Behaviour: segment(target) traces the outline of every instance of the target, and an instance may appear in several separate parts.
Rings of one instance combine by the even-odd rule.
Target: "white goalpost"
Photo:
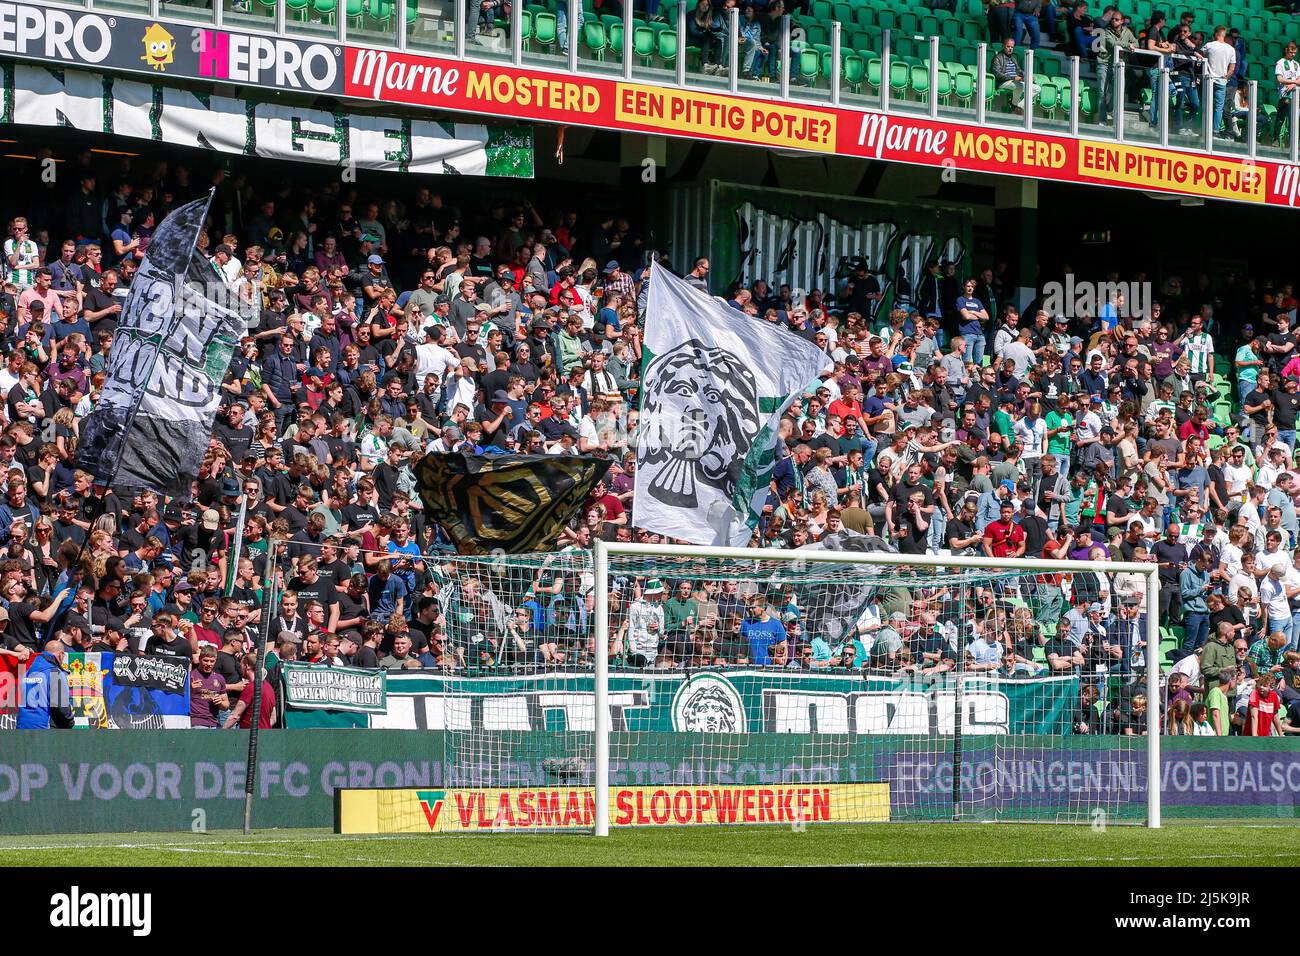
[[[912,822],[1027,822],[1160,825],[1159,752],[1161,726],[1157,564],[995,559],[961,556],[633,545],[601,542],[594,549],[542,554],[444,557],[436,568],[442,666],[411,673],[401,719],[429,732],[439,772],[426,789],[357,792],[339,815],[344,832],[582,832],[605,836],[615,827]]]
[[[800,582],[813,581],[817,600],[840,604],[857,616],[856,598],[882,604],[902,591],[916,620],[957,642],[958,667],[931,690],[920,687],[893,694],[872,690],[846,694],[790,689],[810,672],[778,670],[741,675],[760,686],[767,730],[812,731],[802,755],[815,754],[818,765],[852,762],[873,730],[892,736],[891,753],[876,756],[875,767],[888,766],[883,783],[836,780],[823,789],[855,787],[853,794],[832,793],[814,820],[942,819],[950,799],[951,819],[1086,822],[1100,811],[1116,821],[1161,826],[1159,777],[1161,692],[1158,564],[1102,562],[626,544],[596,541],[592,557],[594,689],[591,757],[595,836],[609,835],[616,760],[630,744],[610,742],[635,735],[611,725],[611,639],[625,638],[628,593],[656,592],[661,578],[732,583],[795,594],[794,625],[813,622]],[[1128,662],[1145,669],[1145,735],[1130,723],[1125,734],[1103,736],[1107,689],[1127,666],[1118,658],[1113,667],[1082,668],[1068,677],[1004,681],[965,673],[966,633],[995,618],[1014,633],[1018,622],[1055,629],[1051,608],[1035,607],[1038,596],[1073,586],[1076,602],[1085,576],[1094,575],[1110,613],[1117,576],[1130,575],[1140,589],[1129,598],[1145,606],[1144,654]],[[749,800],[752,794],[735,795],[690,785],[709,781],[710,768],[743,753],[733,734],[691,727],[709,745],[707,766],[697,772],[687,760],[676,789],[645,794],[625,781],[619,793],[621,825],[722,821],[710,815],[720,802]],[[1079,686],[1092,682],[1101,689],[1097,728],[1062,720],[1063,707],[1074,708]],[[758,810],[744,822],[782,822],[782,811],[763,808],[762,800],[795,802],[799,821],[805,819],[806,793],[758,793]],[[911,782],[898,766],[944,770],[943,761],[950,763],[950,794]],[[923,738],[896,734],[900,722],[906,730],[937,726],[946,742],[929,753]],[[1131,797],[1123,803],[1098,768],[1109,765]],[[1091,761],[1071,759],[1072,747],[1086,745],[1085,754],[1105,754]],[[968,712],[974,727],[992,731],[965,741]],[[615,601],[622,606],[620,635],[611,630]],[[818,709],[834,711],[825,728],[817,726]],[[845,723],[845,696],[854,707],[854,727]],[[1145,742],[1145,767],[1140,766],[1137,743]],[[996,718],[986,723],[979,719],[981,707]],[[1140,791],[1132,778],[1143,769]],[[927,780],[942,781],[944,774],[936,771]],[[1010,618],[996,618],[1010,605]],[[838,799],[848,812],[833,810]],[[753,603],[768,607],[761,594]],[[728,683],[726,668],[717,679]]]

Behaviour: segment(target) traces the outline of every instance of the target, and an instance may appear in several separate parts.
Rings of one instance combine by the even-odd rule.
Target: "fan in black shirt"
[[[193,654],[193,649],[189,641],[175,630],[175,617],[167,612],[161,612],[154,617],[150,625],[152,633],[146,646],[146,653],[189,659]]]

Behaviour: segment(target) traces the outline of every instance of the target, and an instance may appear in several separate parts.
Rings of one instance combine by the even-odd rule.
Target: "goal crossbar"
[[[1145,577],[1146,632],[1145,664],[1147,701],[1147,751],[1146,826],[1153,828],[1161,827],[1159,774],[1161,721],[1159,645],[1159,565],[1155,563],[1113,562],[879,553],[624,543],[595,540],[593,548],[595,703],[593,752],[595,804],[594,831],[597,836],[608,836],[610,821],[609,608],[609,558],[627,556],[662,558],[715,558],[748,561],[778,561],[889,566],[967,568],[978,570],[1120,574],[1136,574]]]

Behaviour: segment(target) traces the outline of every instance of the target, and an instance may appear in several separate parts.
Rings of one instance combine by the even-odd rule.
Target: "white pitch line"
[[[317,859],[326,858],[295,853],[279,853],[257,854],[253,850],[242,848],[272,845],[315,843],[341,843],[401,841],[426,835],[420,834],[384,836],[335,836],[305,837],[298,839],[251,839],[244,841],[233,839],[216,839],[185,842],[99,843],[78,843],[25,846],[0,846],[0,854],[7,852],[49,852],[70,850],[122,849],[131,850],[169,850],[175,852],[205,852]],[[419,865],[458,866],[476,866],[481,864],[459,861],[434,860],[419,860]],[[350,856],[341,858],[338,862],[357,861],[394,864],[401,860]],[[216,847],[240,846],[234,850],[220,850]]]
[[[326,858],[314,855],[291,852],[261,852],[254,850],[232,849],[218,849],[211,847],[194,846],[190,847],[173,846],[158,848],[170,852],[177,853],[214,854],[244,856],[256,856],[283,859],[310,860],[325,860]],[[338,858],[337,862],[344,863],[365,862],[372,863],[391,864],[395,861],[390,859],[367,857],[347,856]]]
[[[938,866],[1009,866],[1027,864],[1049,864],[1111,862],[1118,863],[1161,863],[1164,858],[1137,856],[1087,856],[1083,857],[1055,857],[1031,859],[985,860],[938,860],[876,861],[849,863],[786,864],[790,866],[813,865],[835,867],[905,867]],[[1214,860],[1281,859],[1296,859],[1296,853],[1256,854],[1197,855],[1191,856],[1181,855],[1175,860],[1168,861],[1170,866],[1190,860]]]

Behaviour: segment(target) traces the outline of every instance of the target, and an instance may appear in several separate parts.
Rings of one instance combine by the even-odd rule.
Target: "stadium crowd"
[[[261,191],[220,177],[213,221],[198,245],[217,277],[260,306],[223,383],[223,403],[191,501],[106,495],[74,464],[80,424],[97,401],[117,319],[157,222],[200,191],[181,165],[98,173],[83,154],[66,193],[45,193],[9,221],[3,252],[0,472],[0,661],[49,673],[70,650],[173,654],[193,660],[193,726],[247,726],[252,714],[253,654],[269,561],[279,597],[269,615],[270,669],[260,720],[273,722],[279,661],[448,670],[588,664],[591,651],[591,579],[545,569],[503,604],[488,578],[459,572],[446,531],[424,515],[412,467],[429,451],[607,456],[610,471],[554,545],[560,555],[588,548],[593,538],[660,543],[632,515],[641,334],[651,251],[629,218],[492,202],[473,210],[424,185],[399,198],[370,196],[346,185]],[[870,534],[898,552],[1159,562],[1159,607],[1148,607],[1137,575],[1044,575],[1014,588],[982,587],[969,633],[952,626],[952,594],[917,589],[902,603],[873,602],[846,641],[804,631],[808,608],[786,595],[736,590],[735,582],[637,577],[617,582],[611,650],[625,667],[741,665],[932,675],[961,667],[998,676],[1085,674],[1076,731],[1139,732],[1146,615],[1155,613],[1174,640],[1168,707],[1170,733],[1292,731],[1300,721],[1300,579],[1294,462],[1300,354],[1291,286],[1167,278],[1143,311],[1114,291],[1093,314],[1054,315],[1036,301],[1020,314],[1000,270],[932,260],[907,295],[858,260],[829,289],[801,291],[763,281],[727,286],[704,259],[658,262],[756,321],[779,326],[825,350],[834,366],[785,412],[771,495],[752,547],[798,547],[840,532]],[[235,517],[247,503],[239,562],[233,562]]]

